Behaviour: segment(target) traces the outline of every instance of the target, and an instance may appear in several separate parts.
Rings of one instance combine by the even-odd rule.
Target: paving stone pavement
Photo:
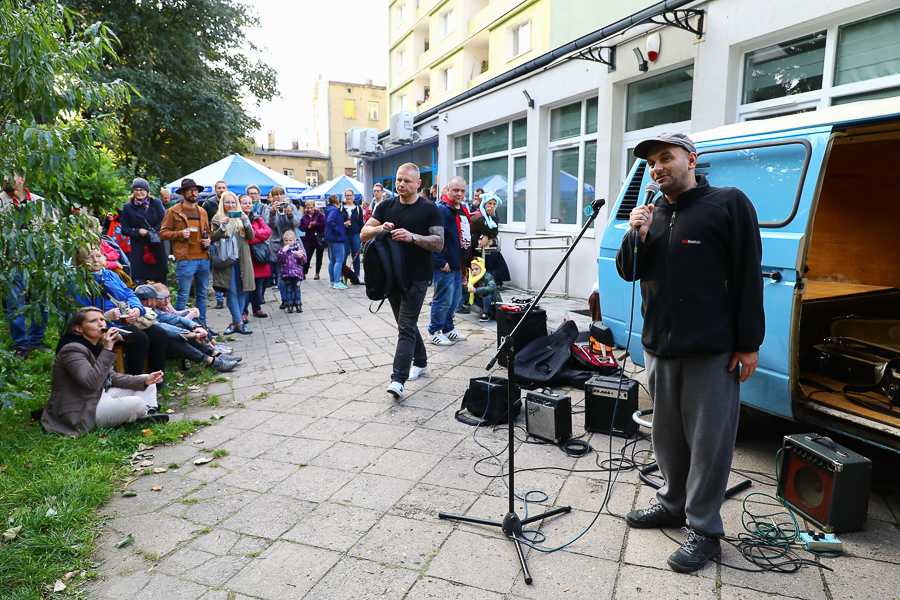
[[[144,476],[130,485],[137,497],[115,497],[102,511],[110,517],[96,556],[102,577],[87,590],[91,599],[128,600],[360,599],[471,600],[684,598],[734,600],[773,598],[835,599],[896,598],[900,571],[900,495],[895,484],[872,491],[867,531],[841,535],[849,555],[792,574],[748,573],[712,563],[693,576],[674,573],[664,565],[680,531],[630,530],[618,515],[647,504],[653,493],[632,471],[617,474],[606,510],[594,519],[608,492],[610,473],[597,470],[622,449],[623,440],[594,433],[583,436],[597,452],[576,460],[553,446],[516,443],[517,491],[542,490],[548,495],[544,504],[528,503],[529,514],[569,504],[573,512],[540,523],[547,549],[565,544],[593,525],[585,534],[560,551],[548,554],[525,548],[534,583],[525,585],[513,546],[498,529],[437,519],[439,511],[501,520],[507,509],[507,494],[495,461],[479,461],[493,452],[503,456],[507,430],[480,429],[475,442],[472,428],[453,419],[469,377],[480,376],[494,350],[495,332],[477,323],[477,314],[459,316],[457,323],[469,339],[447,348],[428,345],[429,368],[420,380],[409,382],[399,403],[383,391],[389,381],[396,329],[388,306],[372,315],[362,288],[332,291],[325,280],[303,282],[303,314],[287,315],[269,295],[268,318],[250,320],[254,333],[232,343],[244,360],[228,381],[192,393],[184,418],[208,419],[212,412],[224,416],[179,444],[153,448],[156,465],[180,464],[163,474]],[[750,419],[742,425],[734,467],[772,475],[785,423]],[[728,536],[741,533],[741,499],[754,492],[774,493],[758,475],[756,484],[722,507]],[[578,303],[548,299],[544,304],[556,319]],[[649,442],[642,438],[626,449],[640,461],[649,460]],[[725,545],[723,563],[752,568],[732,546]],[[191,462],[211,450],[225,450],[229,454],[199,467]],[[211,325],[220,330],[227,323],[227,312],[210,309]],[[135,544],[116,550],[115,542],[129,532]],[[222,400],[216,409],[198,402],[214,394]],[[582,416],[574,414],[575,436],[584,434]],[[427,303],[419,323],[424,332],[428,322]],[[583,399],[582,391],[572,390],[573,405]]]

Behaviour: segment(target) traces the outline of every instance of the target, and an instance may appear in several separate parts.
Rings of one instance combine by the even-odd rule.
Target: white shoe
[[[453,330],[443,336],[452,342],[465,341],[467,340],[467,337],[458,333],[456,330]]]
[[[449,346],[453,344],[444,334],[440,332],[436,332],[431,335],[430,342],[435,345],[444,346]]]
[[[386,391],[390,394],[396,399],[399,399],[403,391],[404,387],[402,383],[396,381],[392,381],[388,387]]]
[[[419,367],[414,365],[411,368],[410,374],[406,381],[412,381],[418,379],[422,373],[426,372],[428,368],[427,366],[423,367]]]

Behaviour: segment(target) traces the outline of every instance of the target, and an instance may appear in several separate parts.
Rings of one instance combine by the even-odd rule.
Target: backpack
[[[383,303],[389,296],[406,293],[410,288],[406,279],[405,260],[400,243],[393,240],[390,231],[383,231],[366,245],[363,257],[363,264],[366,275],[365,279],[366,295],[372,301],[381,301],[377,308],[373,312],[377,312]]]
[[[239,257],[239,243],[235,234],[221,239],[210,246],[210,254],[211,266],[214,268],[223,268],[231,266]]]

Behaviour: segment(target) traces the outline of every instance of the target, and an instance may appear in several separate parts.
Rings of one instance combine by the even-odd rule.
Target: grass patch
[[[169,469],[178,469],[180,464],[172,462],[174,463],[170,463],[168,466]]]
[[[126,459],[143,443],[149,446],[180,440],[188,433],[196,431],[201,422],[191,421],[153,425],[153,435],[143,437],[141,427],[132,425],[110,430],[94,430],[77,439],[48,434],[36,423],[30,422],[29,411],[42,407],[46,402],[50,389],[50,378],[54,353],[34,353],[28,360],[15,364],[21,381],[13,392],[27,393],[26,399],[17,400],[17,407],[0,409],[0,517],[4,529],[22,526],[14,540],[0,542],[0,595],[5,600],[38,600],[46,597],[44,586],[55,581],[68,571],[94,572],[96,568],[91,556],[104,521],[97,511],[120,487],[130,465]],[[56,327],[51,322],[44,341],[54,348],[57,338]],[[167,379],[173,378],[178,371],[178,362],[172,361],[167,366]],[[11,343],[5,331],[0,331],[0,344],[8,348]]]
[[[229,451],[222,449],[218,449],[213,452],[213,458],[221,458],[229,455]]]
[[[211,406],[219,406],[221,402],[219,395],[214,395],[209,398],[202,401],[203,404]]]
[[[269,392],[265,390],[264,390],[250,399],[253,400],[258,400],[266,398],[268,396]]]

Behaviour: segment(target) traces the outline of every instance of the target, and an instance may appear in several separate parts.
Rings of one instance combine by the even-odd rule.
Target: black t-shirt
[[[378,204],[372,217],[382,224],[388,222],[393,223],[396,229],[405,229],[420,236],[428,236],[430,227],[443,227],[443,222],[441,214],[437,206],[433,203],[419,196],[414,204],[402,204],[399,198],[385,200]],[[413,243],[403,243],[407,281],[430,281],[432,276],[431,251],[424,249]]]

